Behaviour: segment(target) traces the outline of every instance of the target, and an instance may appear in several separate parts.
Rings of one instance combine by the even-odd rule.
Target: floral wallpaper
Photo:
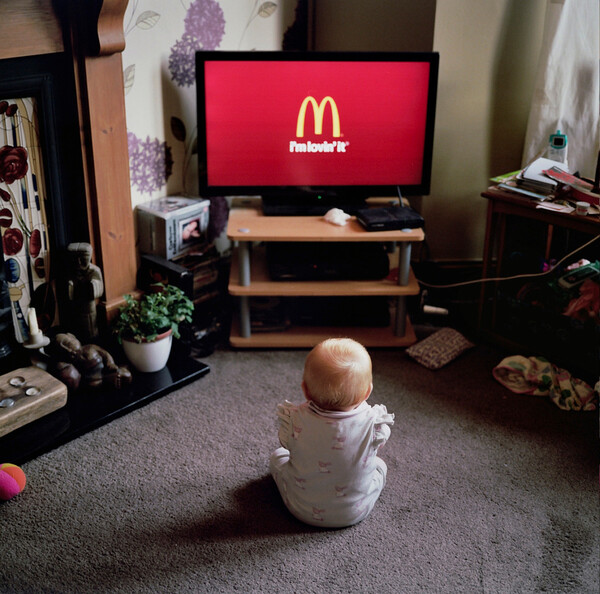
[[[294,22],[298,0],[168,0],[130,0],[124,19],[126,47],[123,53],[123,62],[132,200],[132,206],[166,195],[197,196],[197,147],[195,79],[195,52],[200,49],[215,50],[281,50],[284,37]],[[225,227],[228,209],[226,198],[216,198],[211,202],[211,236],[218,237]]]

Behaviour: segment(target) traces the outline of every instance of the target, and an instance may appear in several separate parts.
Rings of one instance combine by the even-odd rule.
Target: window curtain
[[[594,178],[600,143],[600,117],[599,73],[600,59],[599,40],[600,18],[599,0],[547,0],[547,4],[542,47],[524,146],[523,162],[524,166],[545,153],[549,142],[549,136],[558,130],[567,135],[567,151],[568,169],[590,178]]]

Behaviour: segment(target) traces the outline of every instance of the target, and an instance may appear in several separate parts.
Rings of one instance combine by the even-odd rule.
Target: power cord
[[[577,253],[600,239],[600,235],[597,236],[588,241],[565,256],[547,271],[539,273],[520,274],[512,276],[504,277],[486,278],[450,284],[440,285],[434,285],[418,279],[416,279],[419,284],[429,288],[451,288],[489,282],[497,282],[520,279],[531,278],[538,278],[546,276],[550,274],[565,261]]]

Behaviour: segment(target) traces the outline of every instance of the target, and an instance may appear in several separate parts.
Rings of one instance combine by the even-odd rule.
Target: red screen
[[[282,61],[215,61],[205,64],[205,88],[207,175],[209,186],[351,186],[420,184],[422,175],[428,101],[430,66],[428,62]]]

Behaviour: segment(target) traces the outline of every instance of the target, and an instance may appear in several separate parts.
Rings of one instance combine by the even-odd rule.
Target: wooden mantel
[[[0,2],[0,59],[55,53],[64,51],[62,29],[54,11],[51,0],[21,0],[17,2]]]
[[[128,0],[20,0],[13,2],[0,2],[0,59],[65,52],[72,57],[80,125],[84,183],[88,217],[89,238],[94,250],[95,261],[103,271],[105,286],[105,296],[101,304],[109,320],[122,302],[122,295],[135,290],[136,260],[134,226],[131,200],[121,52],[124,48],[123,19]]]

